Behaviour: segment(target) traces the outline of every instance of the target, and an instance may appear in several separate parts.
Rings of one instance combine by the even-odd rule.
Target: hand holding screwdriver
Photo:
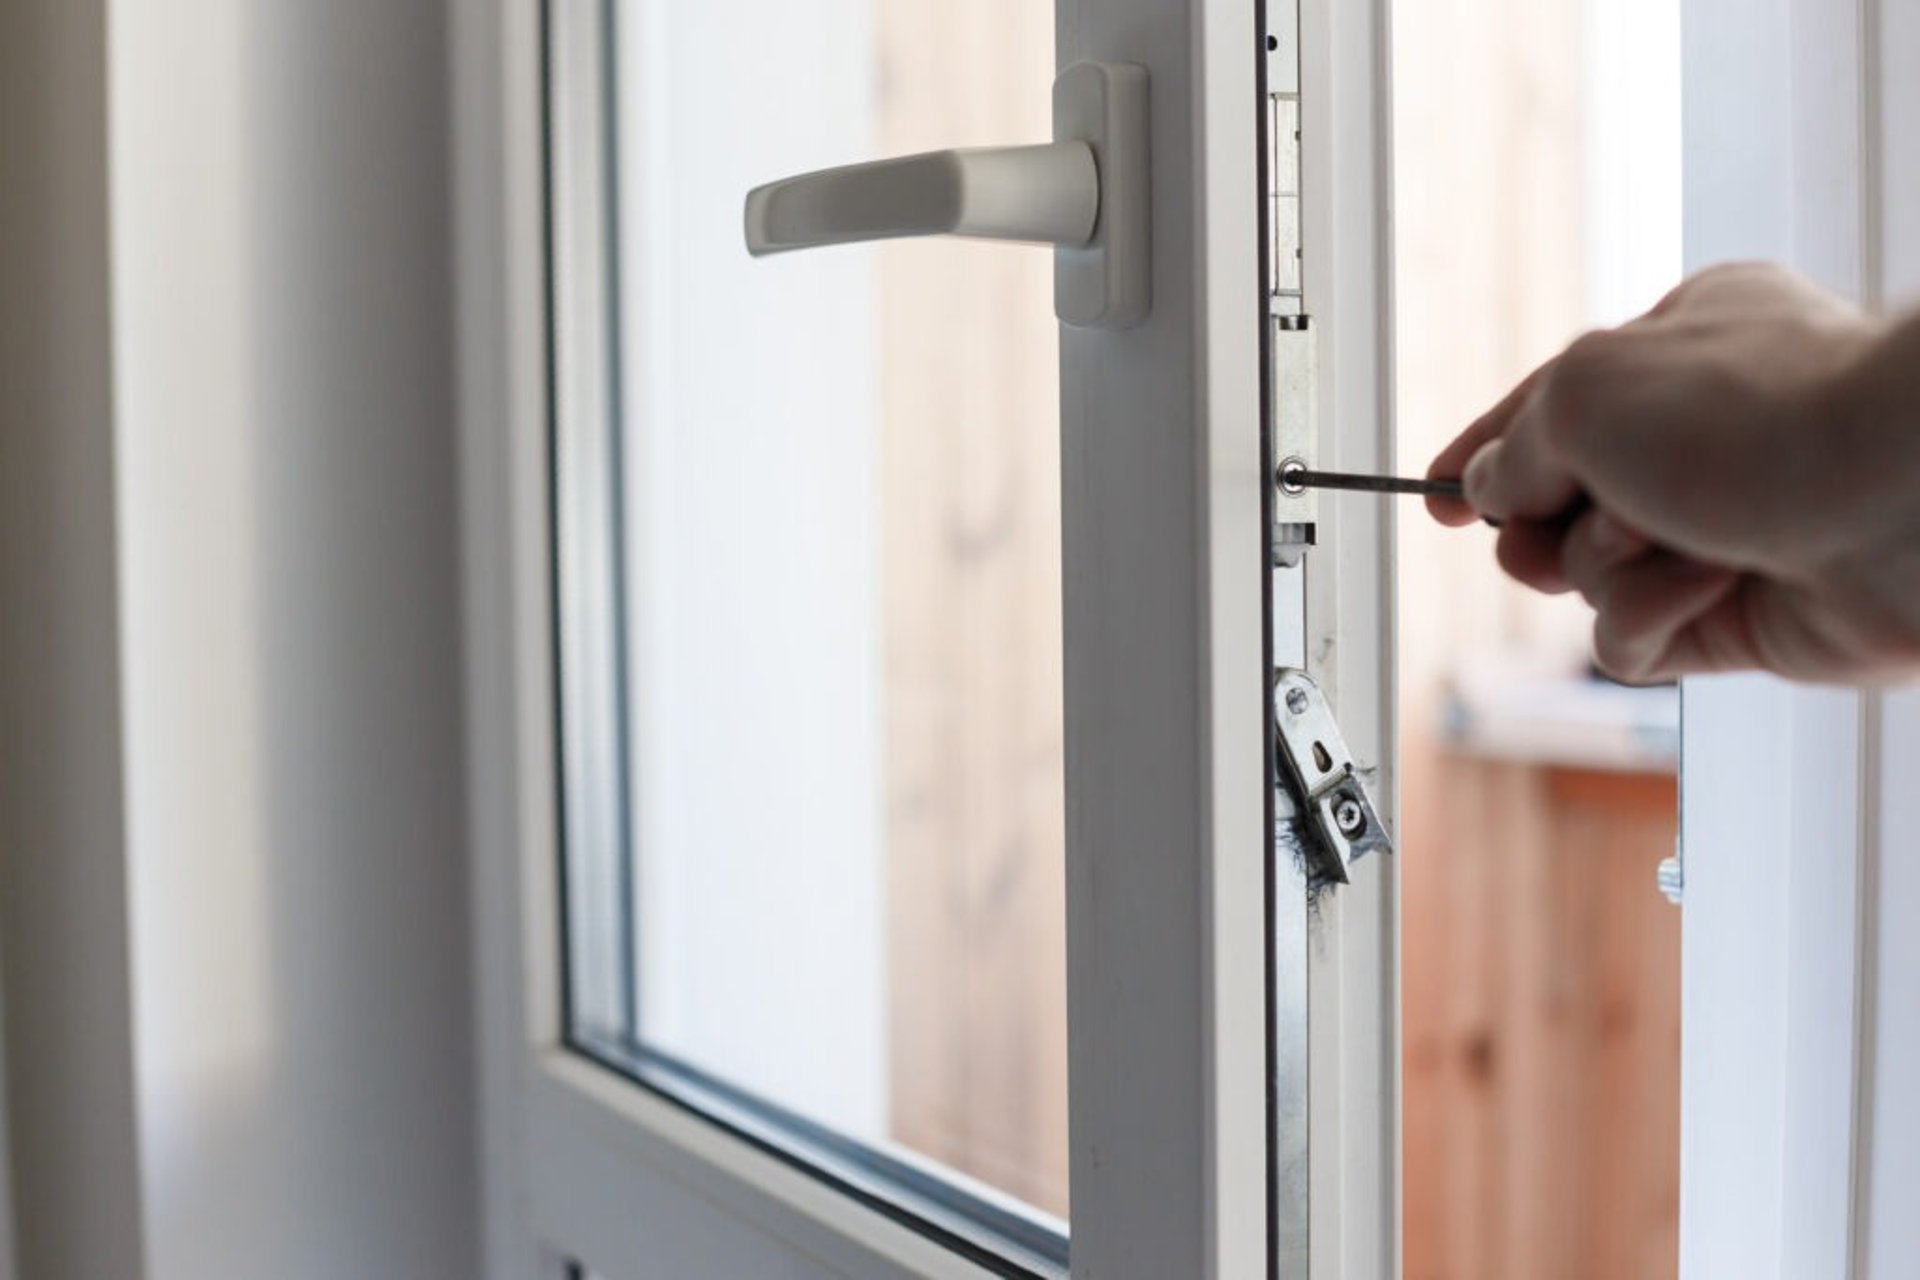
[[[1618,329],[1587,335],[1529,377],[1434,459],[1429,479],[1463,482],[1465,497],[1429,496],[1435,518],[1458,526],[1486,516],[1503,522],[1497,557],[1509,574],[1542,592],[1579,591],[1596,610],[1595,649],[1600,666],[1624,680],[1650,681],[1698,672],[1756,668],[1815,682],[1890,680],[1920,675],[1920,319],[1889,326],[1776,266],[1743,264],[1710,269],[1681,285],[1647,315]]]

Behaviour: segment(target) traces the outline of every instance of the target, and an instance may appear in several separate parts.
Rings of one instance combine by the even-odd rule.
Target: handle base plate
[[[1085,247],[1060,247],[1055,250],[1055,311],[1060,321],[1069,326],[1109,330],[1130,328],[1146,318],[1151,302],[1148,72],[1137,64],[1078,62],[1061,71],[1052,90],[1055,141],[1084,141],[1092,147],[1099,176],[1099,209],[1093,237]]]

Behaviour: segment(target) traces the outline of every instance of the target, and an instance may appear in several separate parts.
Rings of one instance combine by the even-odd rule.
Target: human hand
[[[1701,672],[1756,668],[1818,682],[1888,679],[1920,673],[1920,324],[1890,328],[1778,266],[1740,264],[1711,269],[1688,280],[1646,315],[1618,329],[1589,334],[1543,366],[1435,457],[1429,477],[1465,480],[1467,500],[1429,499],[1429,510],[1445,524],[1461,525],[1483,516],[1499,519],[1498,559],[1509,575],[1543,592],[1579,591],[1596,610],[1595,653],[1600,666],[1623,680],[1645,682]]]

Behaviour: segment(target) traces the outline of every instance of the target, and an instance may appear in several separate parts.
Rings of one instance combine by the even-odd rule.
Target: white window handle
[[[819,171],[757,187],[746,198],[746,227],[748,250],[756,256],[817,246],[900,237],[942,234],[1084,247],[1092,238],[1099,208],[1099,180],[1091,146],[1075,141],[1022,147],[939,151]]]
[[[1063,322],[1081,327],[1125,328],[1144,318],[1150,303],[1147,142],[1147,72],[1137,65],[1082,62],[1063,70],[1054,85],[1054,142],[1032,146],[942,151],[824,170],[763,185],[748,193],[745,210],[746,247],[756,256],[812,247],[908,236],[943,234],[1052,244],[1056,252],[1056,313]]]

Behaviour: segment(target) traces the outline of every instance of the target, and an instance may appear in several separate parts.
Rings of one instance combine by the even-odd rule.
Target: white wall
[[[0,353],[7,370],[84,361],[84,374],[27,403],[6,392],[6,439],[30,444],[0,467],[0,509],[42,524],[9,528],[0,617],[33,663],[0,672],[9,760],[91,802],[54,815],[86,826],[34,827],[17,794],[0,794],[8,1063],[22,1275],[38,1280],[466,1278],[479,1266],[459,688],[446,15],[439,4],[210,0],[192,5],[11,0],[0,11],[0,93],[31,96],[35,110],[0,110],[0,129],[92,109],[92,179],[49,190],[37,232],[77,242],[65,290],[17,310]],[[22,723],[98,740],[66,756],[20,740]],[[75,31],[65,65],[6,27]],[[47,1023],[45,1014],[117,985],[125,999]],[[80,1016],[122,1039],[117,1059],[81,1039]],[[107,1149],[93,1116],[125,1113],[128,1132]],[[9,267],[27,248],[10,217],[0,224]],[[87,896],[19,892],[74,882],[84,860]],[[43,700],[22,714],[20,686]]]
[[[123,724],[116,668],[118,610],[112,497],[114,444],[108,270],[106,0],[8,0],[0,6],[0,464],[0,967],[6,986],[6,1098],[20,1274],[35,1280],[137,1276],[141,1245],[127,961],[123,807],[117,781]]]
[[[186,23],[171,6],[125,3],[114,7],[114,226],[129,820],[149,1277],[457,1277],[473,1272],[476,1254],[459,726],[445,22],[439,5],[209,1]]]

